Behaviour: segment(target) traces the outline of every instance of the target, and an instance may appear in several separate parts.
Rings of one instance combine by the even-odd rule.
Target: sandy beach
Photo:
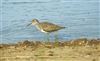
[[[59,42],[46,42],[34,41],[36,42],[26,40],[26,41],[15,43],[17,44],[0,44],[0,61],[100,61],[100,39],[78,39],[74,40]]]

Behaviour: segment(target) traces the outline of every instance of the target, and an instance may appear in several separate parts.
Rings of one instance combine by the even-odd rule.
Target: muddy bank
[[[59,42],[45,42],[35,41],[37,42],[32,41],[24,40],[26,41],[15,43],[17,44],[0,44],[0,61],[81,61],[79,60],[84,61],[100,61],[100,39],[89,39],[83,38],[85,39],[79,39],[67,41]]]

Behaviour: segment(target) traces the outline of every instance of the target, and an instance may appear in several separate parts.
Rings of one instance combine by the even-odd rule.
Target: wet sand
[[[0,61],[100,61],[100,39],[90,39],[92,40],[88,39],[84,38],[85,39],[79,39],[67,41],[59,42],[41,42],[39,41],[35,42],[26,40],[26,41],[15,43],[17,44],[0,44]]]

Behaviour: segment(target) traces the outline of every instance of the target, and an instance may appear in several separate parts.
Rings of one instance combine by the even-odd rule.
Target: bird
[[[39,30],[44,33],[48,34],[49,36],[49,33],[55,32],[59,30],[66,28],[65,27],[57,25],[52,23],[46,22],[39,22],[39,20],[37,19],[33,19],[30,24],[26,25],[28,26],[32,24],[33,25]],[[49,42],[49,38],[47,38],[48,40]]]

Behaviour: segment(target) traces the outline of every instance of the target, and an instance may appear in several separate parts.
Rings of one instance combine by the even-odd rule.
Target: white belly
[[[41,32],[47,33],[49,32],[46,32],[42,29],[41,28]]]

